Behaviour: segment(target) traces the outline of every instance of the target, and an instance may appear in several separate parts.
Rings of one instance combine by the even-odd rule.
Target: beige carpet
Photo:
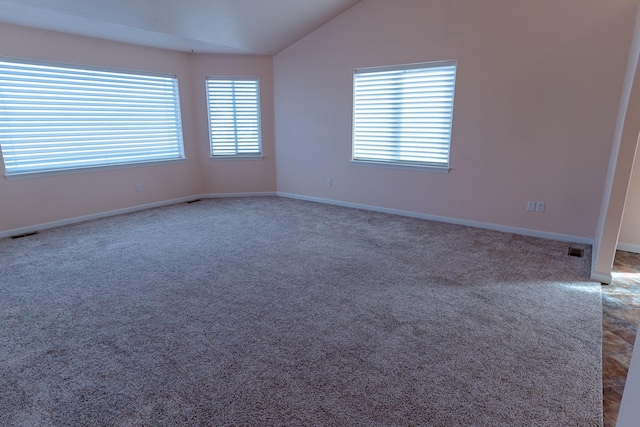
[[[279,198],[209,200],[177,205],[50,230],[26,238],[0,240],[0,426],[384,426],[451,425],[512,426],[597,426],[602,424],[601,363],[601,285],[588,282],[590,247],[585,258],[568,257],[566,243]]]

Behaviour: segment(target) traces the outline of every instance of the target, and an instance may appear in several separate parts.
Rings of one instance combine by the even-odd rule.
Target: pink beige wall
[[[274,121],[273,65],[271,56],[205,55],[195,55],[193,59],[194,68],[193,81],[195,88],[194,94],[198,149],[197,158],[201,168],[205,184],[203,193],[230,193],[275,192],[276,188]],[[262,141],[263,159],[210,159],[205,84],[206,77],[257,77],[260,81],[260,90],[262,121]]]
[[[633,26],[636,0],[543,0],[534,2],[445,0],[366,0],[274,57],[187,54],[0,24],[0,55],[178,74],[180,83],[186,162],[12,180],[0,179],[0,232],[119,209],[202,194],[276,191],[530,230],[593,240],[596,228]],[[358,166],[350,164],[351,140],[352,74],[353,68],[457,58],[459,64],[451,159],[452,170],[449,174]],[[227,75],[258,76],[261,81],[264,160],[209,160],[204,77]],[[526,212],[526,200],[546,201],[545,214]],[[135,182],[143,184],[143,192],[135,193]],[[324,185],[330,177],[334,187]]]
[[[95,214],[202,194],[247,191],[275,191],[273,124],[273,91],[271,58],[265,57],[248,58],[219,55],[187,54],[58,33],[5,24],[0,24],[0,55],[135,70],[176,74],[179,80],[186,161],[113,169],[105,169],[77,173],[9,180],[0,176],[0,233]],[[263,105],[263,119],[265,159],[260,161],[208,161],[208,142],[204,76],[219,74],[257,76],[261,78]],[[135,192],[135,183],[142,184],[143,192]],[[1,161],[0,172],[5,173]]]
[[[375,206],[590,239],[594,238],[634,22],[636,0],[543,0],[537,1],[487,0],[479,1],[457,0],[365,0],[336,19],[274,57],[276,97],[277,186],[279,192]],[[350,163],[351,145],[352,72],[354,68],[452,59],[458,59],[458,70],[451,156],[451,172],[447,174],[420,171],[357,166]],[[546,202],[545,214],[526,212],[527,199]],[[330,189],[324,184],[329,177],[334,181]]]

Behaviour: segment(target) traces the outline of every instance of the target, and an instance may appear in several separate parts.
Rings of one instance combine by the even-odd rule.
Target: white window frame
[[[384,167],[420,169],[447,173],[450,169],[450,155],[457,66],[456,60],[355,69],[353,79],[352,164]],[[411,117],[407,124],[397,122],[403,117]],[[397,91],[404,91],[399,96]],[[416,76],[420,81],[416,83]]]
[[[0,57],[0,145],[7,179],[84,171],[99,168],[125,167],[155,163],[180,161],[185,160],[178,83],[176,75],[136,71],[6,57]]]
[[[206,88],[209,136],[210,159],[263,159],[262,145],[260,81],[259,77],[226,77],[208,76],[206,80]],[[236,85],[246,91],[238,96]],[[228,88],[224,88],[228,84],[232,86]],[[239,112],[238,107],[244,111]]]

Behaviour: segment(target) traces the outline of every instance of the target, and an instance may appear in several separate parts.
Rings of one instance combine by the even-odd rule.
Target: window
[[[0,58],[0,140],[7,176],[93,167],[160,161],[184,158],[177,77],[169,75],[147,74],[24,61]]]
[[[259,97],[259,81],[255,78],[236,78],[232,79],[208,78],[206,82],[209,118],[211,157],[252,157],[261,156],[260,102]]]
[[[448,170],[456,71],[456,62],[437,62],[388,67],[380,67],[355,70],[354,77],[353,156],[353,160],[381,164],[427,167]]]

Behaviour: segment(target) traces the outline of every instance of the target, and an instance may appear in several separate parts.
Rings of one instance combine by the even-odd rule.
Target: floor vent
[[[570,256],[576,257],[580,257],[580,258],[584,257],[584,249],[569,247],[568,254]]]
[[[199,202],[202,200],[200,199],[196,199],[194,200],[188,201],[185,203],[189,204]]]
[[[38,232],[36,231],[34,232],[26,233],[18,235],[11,236],[12,239],[17,239],[34,235],[38,234]]]

